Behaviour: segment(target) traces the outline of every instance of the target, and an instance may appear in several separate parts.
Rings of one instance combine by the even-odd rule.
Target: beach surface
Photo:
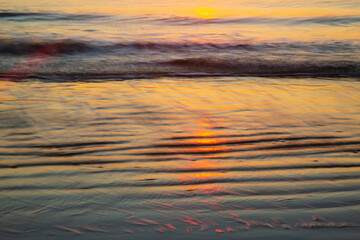
[[[34,80],[1,83],[1,159],[0,163],[1,193],[1,218],[0,239],[66,239],[166,239],[170,237],[177,239],[284,239],[356,239],[359,232],[359,189],[360,111],[358,97],[360,85],[356,79],[252,78],[226,78],[171,79],[143,79],[128,81],[68,82],[63,83]]]

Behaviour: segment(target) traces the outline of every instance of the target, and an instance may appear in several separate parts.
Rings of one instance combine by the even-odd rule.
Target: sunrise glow
[[[216,10],[215,9],[210,7],[203,6],[201,7],[196,8],[195,12],[198,17],[201,18],[205,19],[209,19],[213,18],[216,13]]]

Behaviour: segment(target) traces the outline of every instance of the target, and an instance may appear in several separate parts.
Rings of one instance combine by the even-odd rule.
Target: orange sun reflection
[[[197,161],[189,162],[188,167],[190,169],[198,170],[202,172],[197,172],[184,174],[179,177],[180,181],[185,182],[194,181],[192,180],[198,181],[196,180],[204,181],[209,180],[215,178],[223,177],[226,173],[218,172],[213,171],[213,170],[218,168],[218,162],[215,160],[201,160]],[[208,183],[206,186],[198,185],[189,185],[183,188],[183,190],[188,191],[194,191],[201,192],[206,194],[210,194],[216,192],[218,192],[220,188],[218,184],[212,184],[208,185]],[[206,170],[211,170],[209,171]]]
[[[200,153],[205,153],[207,154],[200,159],[191,159],[196,161],[189,161],[186,168],[193,170],[188,173],[184,174],[179,177],[180,181],[187,183],[194,181],[195,182],[199,181],[205,184],[203,185],[188,185],[183,187],[183,191],[192,191],[198,192],[204,194],[213,194],[222,191],[220,185],[215,183],[211,183],[207,184],[207,180],[210,180],[216,178],[222,178],[227,173],[220,172],[215,170],[220,167],[219,162],[216,158],[223,157],[223,154],[219,156],[217,153],[225,153],[231,150],[226,146],[216,145],[222,141],[212,137],[216,136],[216,135],[213,129],[220,124],[215,121],[208,118],[204,118],[199,122],[198,127],[192,134],[193,139],[188,143],[193,146],[197,146],[196,151]]]
[[[209,156],[207,157],[213,157],[211,153],[222,153],[230,151],[229,147],[222,146],[218,143],[221,143],[221,140],[214,138],[216,135],[213,129],[217,127],[221,126],[221,122],[216,121],[209,118],[204,118],[198,123],[198,127],[195,131],[194,130],[192,136],[195,138],[189,142],[192,146],[193,145],[197,146],[196,151],[203,154],[208,152]]]

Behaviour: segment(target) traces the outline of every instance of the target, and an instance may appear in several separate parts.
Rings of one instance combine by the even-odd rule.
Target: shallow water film
[[[108,239],[316,239],[360,239],[360,81],[360,1],[238,0],[209,1],[201,0],[184,1],[168,0],[88,1],[80,0],[0,1],[0,239],[52,239],[56,240],[71,239],[87,240]]]
[[[257,239],[266,236],[298,236],[294,239],[310,239],[319,234],[335,239],[341,236],[354,240],[359,228],[360,124],[358,95],[360,84],[355,79],[316,79],[224,78],[179,79],[51,83],[34,80],[23,82],[2,82],[0,167],[1,189],[1,237],[28,239],[51,235],[55,239],[63,239],[74,234],[80,239],[155,238],[166,236],[185,238],[220,238],[215,233],[231,238],[246,237]]]

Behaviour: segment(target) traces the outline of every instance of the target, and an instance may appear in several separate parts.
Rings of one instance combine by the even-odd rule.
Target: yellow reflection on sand
[[[227,147],[221,146],[211,146],[220,142],[219,139],[213,138],[211,137],[217,134],[212,129],[220,124],[218,121],[214,120],[208,116],[205,118],[200,117],[200,121],[198,122],[197,129],[193,131],[192,137],[195,137],[189,142],[192,145],[196,146],[196,150],[200,153],[206,153],[206,159],[200,159],[196,161],[188,161],[186,168],[194,170],[192,171],[194,172],[182,174],[179,178],[180,181],[185,183],[191,181],[196,181],[205,182],[212,179],[218,178],[222,178],[226,173],[222,172],[214,171],[220,167],[219,161],[215,160],[210,160],[214,155],[212,154],[219,152],[223,153],[229,150]],[[182,187],[184,191],[194,191],[203,194],[212,194],[221,191],[221,187],[217,184],[211,183],[213,184],[199,185],[189,185],[185,187]],[[188,150],[192,151],[192,147]]]
[[[191,181],[204,181],[216,178],[223,177],[226,173],[212,171],[210,171],[218,168],[218,164],[217,161],[211,160],[198,160],[200,161],[189,162],[187,166],[190,169],[199,170],[205,172],[199,172],[184,174],[179,177],[180,181],[185,183]],[[212,193],[220,191],[221,186],[220,188],[219,184],[208,184],[204,185],[190,185],[182,187],[184,191],[194,191],[205,194],[212,194]],[[207,173],[206,170],[211,170]]]

